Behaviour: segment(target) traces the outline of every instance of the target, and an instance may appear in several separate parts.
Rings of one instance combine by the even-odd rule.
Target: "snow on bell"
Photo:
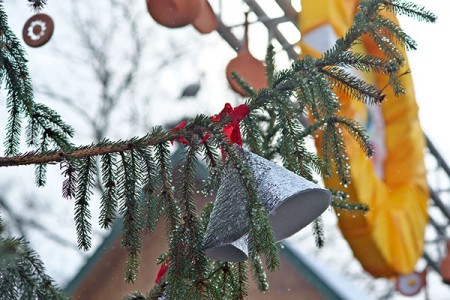
[[[272,162],[239,147],[235,147],[237,151],[253,173],[257,186],[258,200],[263,203],[272,226],[276,241],[282,240],[294,234],[307,225],[323,213],[330,204],[331,200],[331,194],[328,190],[321,187]],[[241,178],[237,169],[230,165],[224,170],[224,172],[205,235],[204,245],[206,256],[217,260],[234,262],[246,260],[248,256],[247,241],[248,228],[249,226],[247,208],[247,193],[241,182]]]

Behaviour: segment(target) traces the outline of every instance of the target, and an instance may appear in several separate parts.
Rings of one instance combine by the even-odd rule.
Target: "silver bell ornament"
[[[258,200],[262,202],[268,214],[273,230],[276,241],[282,240],[294,234],[310,223],[324,212],[331,202],[331,193],[318,185],[274,163],[236,145],[235,149],[243,160],[249,167],[255,178],[257,189]],[[241,181],[241,177],[237,169],[233,167],[230,163],[224,171],[205,235],[204,248],[207,256],[215,260],[235,262],[243,261],[248,258],[248,246],[247,241],[249,226],[247,208],[248,198],[247,193]]]

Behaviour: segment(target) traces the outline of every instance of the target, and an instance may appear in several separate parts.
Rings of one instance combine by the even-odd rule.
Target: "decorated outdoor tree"
[[[119,215],[123,218],[122,243],[128,254],[125,277],[128,282],[135,281],[138,267],[143,232],[153,232],[159,220],[164,219],[169,250],[160,256],[161,270],[156,285],[147,296],[137,292],[129,299],[243,299],[247,296],[248,272],[250,267],[261,291],[268,290],[268,285],[261,257],[265,258],[267,270],[276,270],[279,266],[278,240],[285,237],[280,231],[284,224],[275,223],[274,211],[299,191],[295,188],[262,178],[269,172],[290,178],[299,178],[306,190],[318,190],[324,193],[327,208],[327,192],[312,183],[314,172],[326,177],[336,176],[344,187],[351,181],[342,130],[349,132],[370,158],[373,148],[360,123],[339,115],[340,103],[337,94],[342,93],[370,105],[379,105],[384,99],[384,91],[352,74],[351,69],[367,72],[377,72],[389,76],[389,87],[397,94],[405,93],[399,78],[408,74],[404,67],[405,58],[399,48],[415,49],[415,43],[404,31],[381,13],[385,10],[409,16],[421,21],[434,22],[435,16],[423,8],[404,0],[362,0],[352,26],[346,35],[338,40],[334,46],[317,59],[308,56],[295,62],[287,70],[276,70],[273,48],[269,46],[265,62],[268,88],[256,91],[235,73],[234,78],[250,97],[234,109],[228,104],[215,116],[200,115],[169,130],[158,127],[144,136],[117,141],[104,140],[86,146],[77,146],[72,143],[73,129],[61,119],[55,111],[40,103],[35,102],[24,51],[18,40],[8,26],[6,13],[0,5],[0,33],[3,46],[0,55],[1,80],[7,92],[6,105],[9,114],[4,145],[4,157],[0,157],[0,167],[36,165],[36,186],[45,186],[47,164],[60,164],[64,178],[62,196],[75,201],[75,219],[79,248],[87,251],[91,246],[91,226],[89,202],[96,179],[96,159],[101,162],[101,184],[104,188],[101,204],[100,224],[107,229]],[[41,263],[21,239],[0,237],[0,299],[36,298],[54,299],[65,298],[45,274]],[[217,200],[199,208],[194,200],[196,192],[196,166],[203,160],[210,171],[202,189],[205,194],[217,194]],[[345,194],[339,191],[332,191],[331,206],[345,210],[366,211],[367,207],[347,201]],[[353,47],[363,38],[373,39],[383,53],[378,57],[356,52]],[[185,149],[178,176],[174,176],[170,155],[171,143],[180,143]],[[306,149],[305,142],[309,136],[319,132],[322,136],[320,157]],[[303,218],[314,220],[313,233],[320,248],[324,243],[321,220],[314,215]],[[214,248],[242,251],[243,256],[217,260],[209,257],[227,257],[228,252],[207,252]],[[231,229],[220,219],[240,215]],[[25,122],[26,153],[20,153],[22,130]],[[310,113],[312,122],[306,128],[300,121],[300,116]],[[229,208],[218,200],[240,198],[239,206],[229,202]],[[41,9],[46,1],[28,0],[35,9]],[[300,219],[297,230],[305,226]],[[269,160],[275,160],[285,168],[274,164]]]

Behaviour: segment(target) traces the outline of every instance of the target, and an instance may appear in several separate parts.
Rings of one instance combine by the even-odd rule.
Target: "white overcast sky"
[[[444,57],[449,54],[450,42],[449,36],[450,28],[450,1],[446,0],[416,0],[415,2],[425,6],[435,13],[438,17],[437,23],[433,24],[420,23],[407,18],[402,18],[401,22],[403,29],[409,33],[418,42],[418,49],[409,53],[410,66],[412,71],[416,93],[416,97],[420,107],[420,116],[423,129],[426,133],[438,147],[442,155],[444,155],[449,162],[450,158],[450,140],[448,137],[448,131],[450,128],[448,121],[450,112],[449,77],[448,73],[450,69],[450,60]]]

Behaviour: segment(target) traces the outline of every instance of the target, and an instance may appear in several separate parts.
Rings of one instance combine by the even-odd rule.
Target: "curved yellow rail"
[[[427,210],[428,193],[423,155],[425,144],[425,140],[418,118],[418,108],[415,99],[411,75],[401,77],[406,93],[397,98],[390,89],[385,90],[386,97],[380,108],[369,108],[364,104],[341,95],[342,103],[341,114],[359,120],[375,133],[375,159],[368,159],[358,145],[348,134],[344,133],[345,142],[347,146],[352,178],[352,183],[345,189],[336,179],[328,180],[324,183],[330,188],[345,190],[350,195],[350,201],[364,203],[370,206],[370,211],[365,215],[339,212],[339,226],[345,238],[365,270],[377,278],[411,273],[423,250],[425,225],[428,223]],[[316,57],[332,45],[337,37],[343,35],[350,26],[358,0],[302,0],[302,10],[300,14],[299,25],[302,36],[302,55],[311,55]],[[377,46],[369,41],[364,41],[357,50],[381,56]],[[368,79],[366,74],[360,75],[382,87],[388,82],[385,75],[376,74]],[[319,150],[321,136],[316,141]],[[392,20],[396,22],[395,16],[389,15]]]

